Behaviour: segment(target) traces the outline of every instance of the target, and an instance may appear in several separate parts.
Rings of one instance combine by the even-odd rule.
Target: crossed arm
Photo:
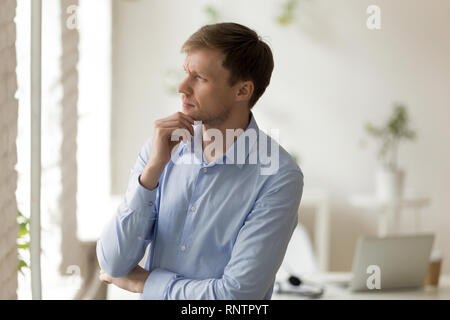
[[[139,184],[140,162],[145,163],[145,148],[142,149],[137,164],[131,177],[126,197],[117,214],[111,222],[104,230],[97,244],[97,253],[102,270],[99,277],[102,282],[116,285],[128,291],[142,293],[143,299],[262,299],[269,289],[281,264],[289,242],[298,219],[297,212],[303,188],[303,176],[300,171],[287,171],[273,177],[273,181],[267,184],[238,234],[230,259],[220,279],[190,279],[170,271],[158,268],[150,272],[137,265],[144,255],[146,246],[152,241],[154,224],[158,205],[155,191],[147,190]]]

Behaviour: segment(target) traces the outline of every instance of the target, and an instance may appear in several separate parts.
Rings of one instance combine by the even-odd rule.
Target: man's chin
[[[193,121],[202,121],[201,118],[202,118],[194,109],[194,107],[189,107],[187,108],[183,107],[182,110],[183,113],[189,116],[195,120]]]

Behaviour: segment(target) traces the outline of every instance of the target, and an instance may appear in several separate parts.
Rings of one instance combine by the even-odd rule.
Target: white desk
[[[376,290],[365,292],[359,292],[353,293],[337,284],[349,279],[352,274],[345,272],[327,272],[323,273],[312,274],[303,276],[304,279],[321,283],[326,286],[325,292],[321,299],[328,300],[372,300],[376,299],[397,300],[425,300],[429,299],[434,300],[446,300],[450,299],[450,275],[441,275],[439,283],[439,287],[426,287],[421,289],[413,290],[380,291]],[[112,285],[108,286],[108,300],[139,300],[139,294],[129,292]],[[302,300],[309,299],[297,295],[285,294],[280,295],[273,293],[272,300]]]
[[[325,294],[319,299],[330,300],[373,300],[377,299],[394,300],[446,300],[450,299],[450,275],[441,275],[438,287],[426,287],[418,289],[386,290],[388,291],[379,290],[375,290],[363,292],[352,292],[345,288],[341,285],[343,281],[348,281],[352,274],[348,272],[328,272],[326,273],[321,273],[306,275],[302,277],[305,281],[307,280],[317,282],[325,285]],[[277,294],[273,293],[272,300],[300,300],[309,299],[297,295],[285,294]]]

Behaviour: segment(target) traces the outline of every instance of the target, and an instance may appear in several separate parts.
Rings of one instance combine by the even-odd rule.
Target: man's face
[[[188,51],[185,61],[184,66],[186,73],[186,77],[178,87],[178,92],[183,94],[182,98],[183,102],[183,112],[196,120],[202,121],[205,124],[219,124],[227,119],[232,110],[235,106],[235,99],[237,91],[237,86],[229,87],[228,80],[231,73],[222,66],[223,58],[222,52],[218,50],[204,49],[196,49]],[[184,104],[190,104],[190,107]]]

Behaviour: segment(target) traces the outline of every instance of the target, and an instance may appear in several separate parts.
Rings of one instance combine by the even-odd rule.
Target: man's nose
[[[188,95],[192,93],[192,90],[190,86],[189,87],[188,78],[187,76],[179,85],[177,91],[179,93],[185,93],[183,94]]]

